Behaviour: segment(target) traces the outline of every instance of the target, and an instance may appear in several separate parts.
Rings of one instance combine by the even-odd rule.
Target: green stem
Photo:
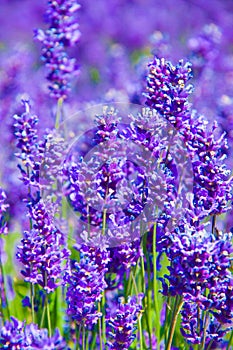
[[[95,328],[94,335],[93,334],[92,339],[90,347],[91,350],[95,350],[96,348],[96,343],[97,333]]]
[[[158,294],[157,275],[157,263],[156,244],[156,231],[157,227],[155,222],[153,228],[153,272],[154,270],[153,282],[154,302],[155,315],[156,323],[156,330],[157,346],[157,350],[160,350],[160,315],[158,301]]]
[[[0,268],[2,279],[3,294],[5,299],[7,315],[8,319],[10,318],[9,306],[7,297],[6,290],[4,274],[4,270],[1,257],[1,251],[0,254]],[[2,302],[2,293],[1,296],[1,307],[3,319],[4,321],[4,316]]]
[[[106,327],[105,312],[105,301],[106,303],[105,296],[105,291],[103,291],[103,296],[101,301],[102,311],[102,333],[104,346],[106,343]]]
[[[102,329],[101,318],[99,318],[98,321],[99,338],[100,346],[100,350],[103,350],[103,344],[102,333]],[[101,312],[101,305],[99,301],[98,304],[98,312]]]
[[[79,343],[80,339],[81,325],[78,327],[77,323],[76,326],[76,344],[75,348],[76,350],[80,350],[80,346]]]
[[[144,349],[143,344],[143,338],[142,327],[141,320],[141,316],[140,314],[138,321],[139,334],[140,350],[143,350]]]
[[[52,332],[51,331],[51,324],[50,311],[48,298],[48,294],[46,292],[45,303],[45,307],[47,312],[47,316],[48,328],[49,337],[51,337]],[[46,288],[47,285],[47,273],[45,270],[44,277],[44,284]]]
[[[32,323],[35,323],[35,317],[34,302],[34,287],[32,283],[30,283],[30,291],[31,307]]]
[[[178,316],[183,304],[183,303],[182,299],[177,296],[176,299],[173,311],[173,317],[172,315],[171,325],[169,331],[168,341],[165,349],[168,350],[170,350],[172,345],[173,338],[176,326]]]
[[[153,287],[151,281],[151,274],[150,263],[149,254],[147,250],[146,244],[147,240],[147,235],[145,234],[143,238],[143,251],[146,258],[147,269],[147,273],[148,285],[146,292],[147,304],[146,312],[148,325],[148,331],[150,343],[150,347],[152,350],[152,322],[151,305],[152,289]]]
[[[40,327],[41,328],[43,328],[44,320],[45,316],[45,312],[46,308],[45,305],[44,305],[41,318]]]
[[[144,260],[144,256],[141,256],[140,261],[141,259],[141,270],[142,286],[142,291],[145,296],[146,290],[145,275],[145,271]]]
[[[104,236],[105,235],[106,227],[106,217],[107,209],[104,209],[103,214],[102,230],[102,235]]]
[[[86,350],[85,347],[85,325],[83,325],[82,330],[82,350]]]
[[[50,312],[48,298],[48,294],[46,294],[46,307],[47,313],[48,329],[49,336],[50,338],[52,334],[51,327],[51,323]]]
[[[169,297],[167,297],[166,305],[165,316],[164,334],[164,341],[166,345],[167,341],[168,333],[167,325],[169,324],[168,320],[169,320],[168,316],[170,309],[169,302],[169,300],[170,302]]]
[[[207,333],[208,319],[209,319],[207,313],[205,316],[204,326],[203,337],[201,346],[201,350],[204,350],[205,349],[206,333]]]

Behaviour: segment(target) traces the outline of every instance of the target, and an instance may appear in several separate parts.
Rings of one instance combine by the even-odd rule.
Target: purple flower
[[[108,335],[109,339],[108,344],[109,349],[128,350],[136,336],[134,333],[136,329],[136,324],[138,320],[141,316],[142,308],[141,302],[143,297],[143,293],[137,296],[129,297],[127,303],[125,303],[123,298],[120,298],[119,303],[118,309],[115,311],[113,315],[109,315],[107,323],[108,329]]]
[[[38,116],[30,114],[30,105],[28,100],[23,100],[22,102],[26,111],[21,115],[15,115],[14,117],[15,121],[14,126],[15,130],[14,134],[17,141],[16,147],[20,150],[15,155],[22,161],[18,166],[21,172],[21,176],[20,180],[28,187],[28,202],[38,201],[39,193],[41,188],[40,179],[40,166],[44,156],[44,151],[45,143],[38,140],[38,133],[36,127],[37,122],[38,124]]]
[[[16,254],[17,259],[23,264],[23,268],[22,273],[25,278],[25,281],[41,285],[47,293],[50,293],[62,283],[64,273],[67,267],[66,264],[70,253],[66,247],[63,235],[55,226],[52,219],[49,214],[50,207],[48,207],[48,212],[46,212],[46,206],[41,200],[36,206],[31,209],[31,216],[34,228],[30,232],[24,231],[24,237],[21,241]]]
[[[190,38],[188,42],[188,47],[191,51],[191,55],[190,59],[193,65],[194,69],[198,70],[199,72],[213,61],[218,53],[218,47],[220,43],[222,35],[221,30],[219,27],[212,23],[204,26],[201,33],[195,37]]]
[[[210,234],[204,230],[199,231],[191,227],[184,227],[184,232],[178,230],[170,236],[171,244],[167,251],[168,258],[171,262],[171,264],[168,268],[171,274],[167,277],[170,285],[167,293],[174,295],[189,295],[198,302],[206,305],[212,302],[205,297],[205,290],[215,288],[217,283],[225,284],[223,283],[228,281],[230,272],[231,260],[230,256],[233,251],[232,243],[230,242],[231,234],[225,234],[217,238]]]
[[[109,260],[108,253],[104,250],[92,247],[82,246],[80,248],[80,261],[71,261],[71,272],[64,277],[68,285],[66,296],[67,306],[68,304],[67,315],[79,325],[92,325],[96,323],[101,316],[101,312],[98,312],[96,302],[100,301],[102,297],[102,293],[107,286],[104,277],[105,273],[107,270],[106,266]]]
[[[203,336],[204,329],[204,325],[200,323],[200,311],[205,312],[206,316],[212,320],[208,333],[211,339],[218,340],[226,331],[226,327],[231,327],[233,318],[233,280],[230,270],[232,258],[233,247],[231,242],[232,238],[232,234],[223,234],[218,231],[218,238],[204,230],[193,229],[194,227],[185,226],[175,232],[170,236],[171,244],[167,251],[167,256],[171,263],[168,267],[170,274],[165,276],[169,282],[169,286],[162,279],[163,289],[163,294],[172,296],[181,295],[184,301],[183,320],[183,328],[182,333],[191,342],[196,343],[200,343]]]
[[[32,166],[34,163],[35,157],[38,157],[41,153],[38,142],[38,135],[37,131],[36,126],[38,122],[38,116],[30,114],[30,104],[28,100],[23,100],[22,102],[26,111],[21,115],[14,115],[15,122],[14,125],[15,130],[14,134],[17,141],[16,147],[21,151],[15,154],[20,159],[21,159],[24,166]]]
[[[192,77],[191,65],[189,62],[185,63],[181,59],[176,66],[173,66],[171,62],[166,60],[163,58],[160,59],[155,57],[153,61],[148,64],[149,72],[147,78],[146,105],[157,110],[160,114],[165,116],[177,129],[188,119],[188,113],[190,106],[187,100],[188,96],[192,93],[193,88],[191,84],[187,84]]]
[[[26,325],[25,322],[22,322],[11,316],[11,321],[6,321],[0,332],[0,344],[3,349],[20,349],[24,350],[31,349],[36,349],[59,350],[69,350],[69,349],[64,340],[59,333],[58,329],[55,330],[55,334],[50,338],[48,337],[48,333],[47,329],[39,329],[37,324],[30,324]]]
[[[206,337],[205,344],[206,346],[211,345],[211,349],[215,349],[218,342],[222,344],[223,338],[227,332],[232,328],[230,327],[226,327],[221,325],[211,314],[207,314],[205,317],[209,318],[206,329],[202,318],[201,317],[201,310],[196,303],[195,303],[189,301],[184,303],[183,308],[181,312],[181,320],[182,318],[181,327],[181,333],[188,342],[194,344],[201,344],[205,331],[206,333]]]
[[[131,266],[135,266],[138,260],[142,255],[141,243],[140,239],[135,239],[135,240],[127,244],[111,248],[109,248],[111,260],[109,267],[110,271],[121,273],[123,273],[127,270],[130,269]]]
[[[51,94],[51,96],[57,99],[62,98],[62,99],[66,98],[70,88],[70,81],[73,75],[78,73],[78,68],[75,60],[69,57],[65,49],[68,47],[74,46],[79,40],[80,35],[78,22],[77,24],[74,14],[81,7],[75,0],[60,0],[56,1],[48,1],[48,8],[46,14],[47,21],[49,24],[49,29],[45,30],[39,29],[35,31],[35,38],[42,43],[42,54],[41,58],[44,62],[49,71],[47,78],[50,83],[49,87]]]
[[[232,191],[233,181],[224,163],[225,155],[227,144],[224,134],[215,136],[216,122],[209,128],[208,123],[204,118],[199,116],[196,112],[191,110],[191,105],[188,101],[188,97],[192,90],[192,86],[187,84],[192,76],[190,63],[184,64],[182,60],[175,66],[164,59],[155,58],[149,65],[149,72],[147,78],[146,104],[157,111],[173,124],[175,128],[179,131],[181,138],[184,142],[190,155],[193,166],[194,178],[194,207],[201,206],[203,211],[209,211],[209,214],[221,214],[229,209],[229,202],[232,198]]]

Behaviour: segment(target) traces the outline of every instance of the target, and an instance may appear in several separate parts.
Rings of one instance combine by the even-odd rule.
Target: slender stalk
[[[48,328],[49,337],[51,337],[52,332],[51,331],[51,324],[50,311],[48,298],[48,294],[46,292],[45,303],[45,307],[47,312],[47,316]],[[44,275],[44,285],[47,286],[47,272],[45,272]]]
[[[82,330],[82,350],[86,350],[85,347],[85,325],[83,325]]]
[[[2,280],[2,286],[3,290],[2,290],[5,300],[6,305],[6,309],[8,320],[10,317],[9,306],[7,297],[6,290],[4,274],[4,270],[1,258],[1,251],[0,253],[0,268]],[[4,316],[2,302],[2,293],[1,295],[1,307],[3,318],[4,321]]]
[[[166,345],[167,342],[168,333],[167,335],[168,332],[168,328],[167,325],[169,324],[168,319],[168,314],[170,310],[170,308],[169,304],[170,300],[168,296],[167,299],[166,303],[165,318],[164,333],[164,339]]]
[[[151,278],[151,274],[150,263],[149,254],[147,250],[146,244],[147,240],[147,235],[144,235],[143,240],[143,251],[145,255],[146,259],[147,269],[147,274],[148,286],[146,290],[147,306],[146,310],[148,326],[148,330],[150,345],[150,349],[152,349],[152,323],[151,304],[152,288]]]
[[[133,272],[132,274],[132,279],[136,294],[138,296],[139,293],[138,290],[135,278]]]
[[[100,348],[100,350],[103,350],[103,346],[102,331],[102,327],[101,318],[99,318],[98,321],[99,338]],[[99,301],[98,304],[98,312],[101,312],[101,305]]]
[[[44,305],[41,318],[40,324],[40,328],[43,328],[44,320],[45,316],[45,312],[46,308],[45,305]]]
[[[79,343],[80,339],[81,325],[79,325],[79,328],[76,323],[76,344],[75,348],[76,350],[80,350],[80,346]]]
[[[89,350],[89,332],[86,330],[85,334],[86,332],[85,336],[86,334],[85,339],[85,346],[86,346],[85,350]]]
[[[171,321],[171,325],[169,331],[168,341],[165,349],[168,350],[170,350],[172,345],[173,338],[176,326],[178,316],[183,304],[183,301],[178,299],[178,297],[177,295],[173,311],[172,319]]]
[[[90,350],[95,350],[96,348],[96,343],[97,333],[95,328],[94,335],[92,335],[92,340],[90,346]]]
[[[155,315],[156,325],[156,331],[157,345],[157,349],[160,350],[160,314],[158,302],[158,294],[157,275],[157,263],[156,244],[156,228],[157,230],[156,222],[153,227],[153,272],[154,270],[153,282],[154,302]]]
[[[106,217],[107,209],[104,209],[103,214],[102,230],[102,235],[105,235],[106,227]]]
[[[104,346],[106,343],[106,326],[105,311],[105,301],[106,303],[105,295],[105,291],[103,291],[103,296],[101,301],[102,311],[102,334]]]
[[[214,234],[216,225],[216,221],[217,217],[216,215],[213,215],[212,220],[212,234]]]
[[[203,337],[201,345],[201,350],[204,350],[205,349],[206,333],[207,333],[208,319],[209,319],[207,314],[205,315],[204,328]]]
[[[144,256],[142,256],[140,257],[141,263],[141,270],[142,286],[142,291],[144,295],[146,292],[146,288],[145,277],[145,273],[144,260]]]
[[[30,291],[31,307],[32,323],[35,323],[35,317],[34,302],[34,287],[32,283],[30,283]]]
[[[46,294],[46,298],[45,301],[47,313],[48,329],[49,337],[51,337],[52,333],[51,328],[51,324],[50,311],[48,299],[48,294]]]
[[[139,334],[140,350],[143,350],[144,349],[143,344],[143,338],[142,327],[141,320],[141,316],[139,316],[138,323]]]

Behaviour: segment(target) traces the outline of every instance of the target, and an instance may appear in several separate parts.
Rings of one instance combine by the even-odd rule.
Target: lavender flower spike
[[[39,329],[37,324],[31,324],[25,325],[25,322],[22,322],[11,316],[11,321],[6,321],[0,332],[0,345],[2,349],[19,349],[24,350],[35,349],[58,350],[69,350],[69,349],[64,340],[56,328],[55,333],[51,338],[48,337],[48,333],[47,329]]]
[[[96,323],[102,314],[97,311],[96,302],[101,300],[102,296],[102,293],[107,286],[104,277],[105,273],[107,270],[106,266],[109,261],[109,254],[104,248],[103,250],[92,247],[82,246],[80,249],[80,253],[81,257],[80,262],[72,261],[71,265],[71,273],[66,276],[66,280],[68,284],[66,299],[68,306],[67,313],[77,324],[92,325]]]
[[[109,326],[108,333],[109,337],[113,340],[108,342],[109,349],[128,350],[130,346],[135,338],[134,332],[136,328],[135,325],[142,311],[141,301],[143,297],[143,294],[139,294],[138,297],[134,296],[128,298],[128,302],[125,304],[123,299],[120,299],[120,303],[119,307],[113,316],[109,317],[108,324],[108,328]]]
[[[35,30],[35,38],[42,43],[42,54],[41,58],[44,62],[49,71],[47,78],[50,83],[49,87],[51,96],[58,100],[60,98],[65,99],[70,89],[70,81],[72,76],[78,73],[78,68],[75,59],[69,57],[65,49],[65,48],[73,46],[78,42],[80,35],[79,26],[75,19],[74,14],[81,6],[74,0],[59,0],[57,1],[48,1],[48,8],[46,14],[49,25],[49,29],[45,30],[39,29]]]

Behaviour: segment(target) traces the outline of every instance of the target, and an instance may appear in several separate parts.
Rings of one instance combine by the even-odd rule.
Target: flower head
[[[66,296],[67,306],[68,304],[67,313],[77,324],[94,325],[102,315],[97,309],[96,302],[100,301],[102,297],[102,293],[107,286],[104,277],[105,273],[107,270],[106,266],[109,260],[108,253],[104,250],[92,247],[82,246],[80,248],[80,253],[81,257],[79,262],[75,261],[71,261],[71,271],[66,275],[65,279],[68,285]]]
[[[143,293],[137,296],[129,297],[127,303],[125,303],[122,297],[119,301],[120,301],[118,308],[114,313],[114,314],[108,317],[107,326],[108,324],[108,337],[113,340],[108,342],[109,349],[115,349],[128,350],[130,346],[135,338],[134,332],[137,328],[135,327],[139,317],[141,316],[142,308],[141,302],[143,297]]]
[[[20,349],[24,350],[35,349],[60,350],[69,350],[69,349],[59,332],[56,328],[54,335],[50,338],[48,335],[48,329],[39,329],[37,324],[30,324],[26,325],[25,322],[22,322],[13,317],[12,316],[10,321],[6,321],[0,332],[0,344],[3,349]]]
[[[51,96],[57,99],[62,98],[62,99],[66,98],[70,89],[70,81],[73,75],[78,73],[78,69],[77,64],[75,59],[69,57],[66,51],[67,47],[73,46],[78,42],[80,35],[78,22],[77,24],[74,14],[80,7],[76,0],[58,0],[56,1],[48,1],[48,8],[46,14],[47,21],[49,24],[49,29],[45,30],[39,29],[35,31],[35,38],[42,43],[42,54],[41,58],[44,62],[49,71],[47,78],[50,83],[49,87],[51,94]]]

